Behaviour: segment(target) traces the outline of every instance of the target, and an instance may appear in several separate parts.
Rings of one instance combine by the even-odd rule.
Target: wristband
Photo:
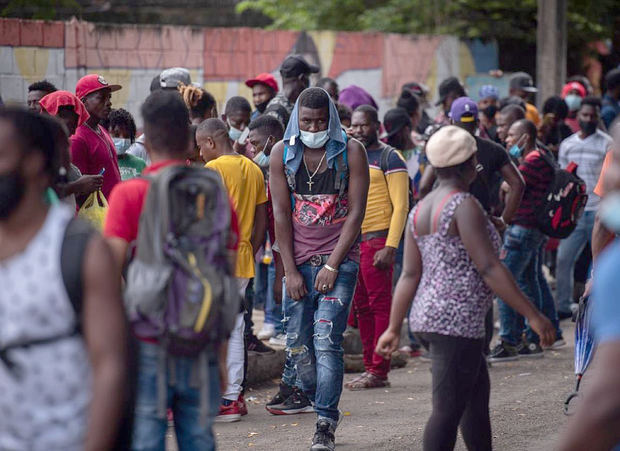
[[[333,273],[337,273],[340,271],[337,269],[333,268],[327,264],[326,265],[325,263],[324,268]]]

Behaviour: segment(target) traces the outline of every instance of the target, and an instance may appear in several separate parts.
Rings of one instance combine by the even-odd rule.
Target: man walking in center
[[[287,354],[294,363],[304,391],[314,403],[318,419],[311,450],[333,450],[335,446],[335,431],[340,417],[338,405],[341,394],[344,368],[342,342],[359,267],[359,248],[356,242],[364,216],[369,182],[368,163],[363,146],[356,140],[347,140],[342,131],[336,108],[325,90],[318,88],[309,88],[302,93],[297,101],[282,142],[274,146],[270,160],[270,183],[274,209],[276,238],[284,265],[285,277],[284,315],[287,322]]]
[[[583,216],[579,220],[577,227],[568,238],[562,240],[558,249],[556,276],[557,280],[556,303],[560,319],[572,317],[571,308],[573,301],[573,275],[576,261],[591,237],[596,213],[600,199],[594,192],[602,167],[606,155],[611,146],[612,140],[610,136],[597,129],[600,117],[600,99],[588,97],[583,100],[577,115],[580,131],[570,136],[560,144],[558,162],[563,169],[571,162],[578,164],[577,175],[585,181],[588,199]]]
[[[405,162],[396,149],[380,142],[378,136],[380,125],[376,108],[364,104],[354,111],[351,125],[352,135],[365,146],[369,162],[370,182],[365,216],[362,226],[360,253],[360,268],[353,306],[356,315],[362,341],[365,372],[345,385],[349,390],[359,390],[389,386],[388,375],[391,361],[374,352],[378,339],[388,326],[392,296],[392,276],[396,253],[407,217],[409,204],[409,178]]]

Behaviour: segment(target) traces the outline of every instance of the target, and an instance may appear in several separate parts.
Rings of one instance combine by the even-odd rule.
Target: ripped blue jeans
[[[285,329],[287,333],[287,354],[296,371],[303,390],[313,403],[319,419],[326,419],[336,428],[339,417],[338,404],[342,392],[344,368],[342,341],[357,280],[359,264],[349,259],[345,259],[340,266],[334,288],[324,295],[314,289],[314,281],[322,267],[305,263],[297,267],[304,279],[308,293],[303,299],[296,301],[284,295]]]

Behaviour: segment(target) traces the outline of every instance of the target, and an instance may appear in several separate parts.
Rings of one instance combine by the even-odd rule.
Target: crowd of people
[[[268,72],[246,80],[254,106],[240,95],[228,98],[220,115],[214,96],[193,82],[186,68],[167,68],[154,78],[141,109],[142,131],[128,111],[112,107],[112,94],[122,88],[93,73],[82,77],[71,92],[58,89],[44,79],[29,86],[27,105],[0,108],[0,366],[0,449],[165,449],[167,423],[173,421],[179,449],[216,449],[212,423],[240,421],[249,411],[245,399],[249,352],[272,353],[272,346],[286,347],[286,359],[278,392],[265,406],[270,415],[317,414],[310,450],[334,450],[342,388],[355,391],[389,386],[390,356],[398,349],[413,358],[426,356],[432,361],[432,411],[423,435],[424,450],[453,450],[459,425],[468,450],[492,450],[489,365],[524,358],[542,358],[547,350],[567,345],[559,322],[576,310],[575,267],[588,267],[608,247],[594,278],[594,323],[602,366],[619,369],[620,312],[614,298],[617,245],[608,246],[620,230],[619,176],[620,128],[620,68],[606,74],[604,97],[596,97],[586,77],[571,77],[558,95],[545,99],[541,113],[532,103],[537,91],[531,76],[521,71],[510,76],[508,97],[492,84],[481,86],[475,102],[457,77],[448,77],[438,85],[437,115],[429,102],[429,89],[419,81],[405,84],[392,109],[382,112],[363,86],[340,87],[335,79],[321,78],[310,84],[320,70],[299,55],[288,55],[280,66],[281,84]],[[618,408],[618,383],[608,372],[597,378],[561,449],[607,449],[620,442]],[[344,381],[343,338],[346,328],[359,328],[365,372]],[[100,233],[79,219],[81,207],[92,193],[102,193],[107,211]],[[262,307],[265,323],[255,334],[252,311]],[[495,299],[499,315],[499,341],[493,346]],[[404,321],[409,329],[409,343],[399,343]],[[548,282],[556,280],[555,298]]]

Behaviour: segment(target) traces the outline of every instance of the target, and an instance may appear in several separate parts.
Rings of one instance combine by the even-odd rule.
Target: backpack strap
[[[64,284],[70,301],[76,316],[77,324],[77,330],[81,332],[81,318],[83,303],[83,266],[86,249],[90,240],[94,233],[94,229],[87,223],[77,218],[72,218],[67,226],[61,248],[61,272]]]
[[[380,158],[380,166],[381,170],[384,174],[384,177],[388,169],[389,163],[389,159],[392,154],[392,152],[396,150],[395,148],[388,145],[385,145],[382,151]]]

